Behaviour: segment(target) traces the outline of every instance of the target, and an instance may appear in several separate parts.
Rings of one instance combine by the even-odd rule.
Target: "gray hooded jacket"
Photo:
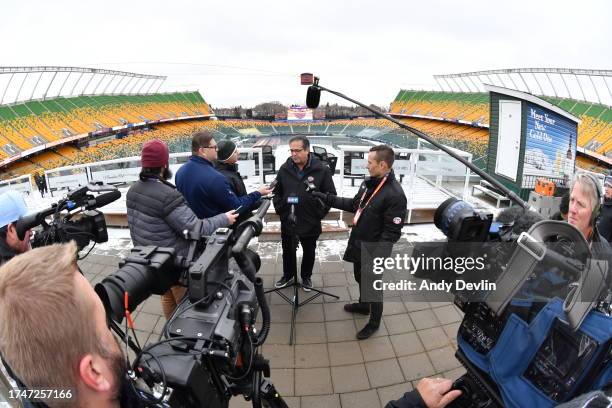
[[[189,207],[180,192],[176,190],[172,184],[152,178],[138,181],[128,191],[126,198],[127,214],[130,233],[134,246],[143,246],[150,245],[164,247],[174,247],[176,255],[183,256],[187,254],[190,242],[182,236],[185,229],[198,232],[202,236],[211,235],[217,228],[226,227],[230,224],[225,214],[220,214],[210,218],[199,219]]]

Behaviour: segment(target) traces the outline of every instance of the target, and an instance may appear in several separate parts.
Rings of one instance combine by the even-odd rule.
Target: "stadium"
[[[132,244],[127,226],[125,192],[138,178],[142,145],[153,138],[166,142],[170,151],[170,168],[175,172],[191,155],[191,134],[202,129],[212,132],[217,142],[228,138],[239,146],[241,171],[248,190],[273,179],[286,159],[289,138],[298,135],[309,137],[313,152],[328,162],[334,171],[333,179],[339,194],[352,197],[365,177],[365,158],[370,147],[385,143],[396,150],[396,170],[408,199],[408,215],[402,230],[402,241],[439,241],[446,237],[432,225],[435,210],[449,197],[464,200],[476,208],[497,214],[511,203],[499,190],[434,146],[420,139],[415,133],[365,111],[343,117],[328,118],[324,107],[287,106],[282,114],[265,115],[255,110],[233,116],[217,115],[204,90],[158,92],[167,76],[85,67],[25,66],[0,68],[0,191],[17,190],[24,194],[30,211],[40,211],[68,193],[92,182],[101,181],[117,186],[123,198],[102,208],[109,230],[109,241],[89,249],[89,256],[78,263],[93,285],[117,269],[117,261],[129,255]],[[299,310],[294,334],[290,307],[274,294],[266,295],[272,310],[271,332],[261,352],[271,361],[271,379],[289,406],[379,407],[413,389],[421,377],[434,376],[456,380],[466,371],[453,356],[458,347],[455,335],[464,313],[450,302],[386,302],[382,328],[370,339],[358,343],[354,338],[365,319],[345,313],[341,303],[361,298],[349,263],[341,261],[353,217],[346,212],[332,210],[324,220],[313,278],[314,285],[338,297],[322,296]],[[495,173],[495,143],[499,143],[500,111],[494,107],[503,97],[537,103],[558,120],[569,117],[576,128],[570,135],[551,133],[553,147],[516,153],[523,179],[505,184],[527,201],[535,187],[535,177],[567,188],[567,175],[579,170],[593,174],[601,183],[612,168],[612,108],[608,105],[612,70],[517,68],[434,75],[439,90],[398,88],[396,96],[389,95],[388,115],[424,133],[487,173]],[[262,234],[249,246],[262,257],[261,275],[268,290],[282,273],[279,218],[270,208]],[[142,345],[152,345],[165,326],[157,295],[140,305],[134,314],[137,338]],[[237,396],[230,401],[230,407],[252,406]],[[523,121],[523,131],[530,129],[528,118]],[[527,183],[527,169],[536,176]],[[540,212],[549,216],[553,211],[548,207]]]
[[[163,83],[164,77],[86,68],[40,67],[4,67],[0,73],[6,85],[0,105],[0,135],[2,142],[0,153],[1,178],[4,182],[19,177],[39,175],[55,168],[134,156],[139,154],[143,141],[156,137],[168,142],[172,153],[187,152],[189,135],[197,129],[212,129],[220,138],[273,137],[279,135],[294,134],[344,136],[371,139],[409,149],[416,146],[416,139],[393,124],[382,120],[353,118],[309,121],[218,120],[199,91],[158,94],[153,91]],[[593,78],[606,84],[611,71],[544,69],[511,69],[452,75],[441,75],[434,77],[451,89],[441,91],[401,90],[391,102],[389,113],[449,146],[461,149],[473,155],[473,161],[482,168],[486,167],[489,120],[488,94],[480,91],[483,81],[529,92],[542,98],[579,118],[577,167],[601,173],[610,168],[612,161],[612,113],[609,106],[597,101],[587,101],[579,96],[571,93],[567,83],[571,81],[580,86],[579,76],[597,90]],[[568,97],[560,97],[551,76],[561,78],[567,90]],[[553,91],[545,93],[540,82]],[[529,86],[525,78],[540,87]]]

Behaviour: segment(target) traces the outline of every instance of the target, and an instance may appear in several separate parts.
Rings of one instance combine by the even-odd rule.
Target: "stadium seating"
[[[417,148],[417,137],[386,120],[366,118],[363,119],[326,121],[310,123],[272,122],[253,120],[200,120],[173,122],[155,125],[149,130],[132,130],[127,136],[80,148],[70,145],[60,146],[29,157],[2,170],[0,178],[9,178],[63,166],[134,156],[139,156],[143,143],[153,137],[167,142],[172,153],[191,151],[191,134],[197,130],[211,130],[217,139],[232,138],[236,139],[255,136],[262,141],[279,134],[320,133],[334,136],[356,136],[407,148]],[[488,137],[488,130],[484,127],[420,117],[403,117],[405,123],[428,134],[439,142],[471,153],[473,162],[481,168],[485,168]],[[155,112],[166,115],[173,113],[179,106],[173,103],[167,105],[137,104],[128,101],[122,106],[96,109],[81,106],[69,112],[62,111],[63,119],[58,122],[44,121],[52,129],[63,131],[59,126],[74,128],[66,123],[68,119],[76,126],[94,120],[105,122],[121,118],[135,120],[142,114],[151,115]],[[0,142],[22,149],[27,139],[23,134],[30,135],[34,132],[19,132],[15,126],[16,122],[0,122]],[[609,131],[609,127],[604,126],[591,138],[609,152],[612,148],[610,139],[599,139]],[[596,162],[579,156],[578,166],[591,169],[598,169]],[[41,117],[47,116],[57,118],[48,109],[42,112],[43,107],[29,107]],[[0,159],[9,156],[6,151],[0,150]],[[53,101],[58,105],[66,105],[65,101]],[[182,115],[190,112],[178,112]]]
[[[135,131],[124,138],[111,140],[92,146],[79,149],[69,146],[64,146],[55,150],[55,154],[30,157],[31,162],[43,169],[59,166],[120,158],[139,155],[143,143],[152,138],[158,138],[167,142],[171,152],[182,152],[190,150],[191,134],[195,131],[201,129],[211,130],[218,139],[247,137],[255,134],[261,136],[269,134],[305,132],[312,131],[312,125],[281,122],[274,123],[259,121],[231,120],[226,121],[200,121],[173,123],[158,125],[150,131]],[[488,130],[485,128],[424,118],[405,118],[404,123],[428,134],[441,143],[469,152],[473,155],[472,161],[481,168],[485,167],[488,136]],[[371,139],[405,148],[417,148],[416,137],[385,120],[373,119],[357,119],[355,120],[340,120],[317,125],[319,129],[324,128],[328,134],[352,135]]]
[[[440,119],[460,120],[484,125],[488,125],[489,119],[489,106],[488,93],[460,93],[401,90],[391,105],[390,113],[405,115],[413,117],[428,117]],[[612,152],[609,141],[612,137],[612,111],[609,107],[599,104],[568,99],[549,97],[541,97],[549,102],[567,111],[581,119],[578,129],[578,145],[594,152],[612,157]]]
[[[211,114],[210,108],[198,92],[186,93],[143,95],[116,95],[81,96],[70,98],[61,97],[43,101],[31,101],[19,104],[0,106],[0,135],[21,150],[26,150],[41,144],[57,140],[65,137],[128,124],[162,119]]]
[[[607,172],[608,169],[587,158],[583,156],[577,156],[576,159],[576,166],[582,169],[584,169],[590,171],[599,173],[603,173]]]
[[[401,91],[398,95],[390,108],[392,113],[450,119],[455,119],[486,124],[488,121],[488,94],[482,94],[457,93],[439,92],[412,91]]]

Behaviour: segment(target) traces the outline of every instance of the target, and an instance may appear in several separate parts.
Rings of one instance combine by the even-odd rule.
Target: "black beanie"
[[[218,142],[217,146],[218,148],[218,156],[217,160],[220,161],[225,161],[229,159],[236,149],[236,144],[230,140],[225,139]]]

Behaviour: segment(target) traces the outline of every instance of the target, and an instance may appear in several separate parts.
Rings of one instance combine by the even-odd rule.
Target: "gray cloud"
[[[62,0],[52,1],[4,1],[0,35],[9,41],[3,41],[3,65],[24,65],[28,64],[97,66],[171,76],[163,89],[197,89],[215,106],[250,105],[267,100],[279,100],[285,103],[304,102],[304,89],[298,85],[297,75],[304,70],[318,73],[325,84],[371,103],[388,104],[403,85],[434,87],[433,74],[500,68],[540,66],[590,68],[610,68],[612,60],[609,20],[612,4],[604,0],[581,2],[543,0],[537,1],[520,0],[511,2],[432,0],[425,2],[355,0],[330,1],[314,0],[303,3],[276,1],[251,2],[240,0],[229,2],[112,0],[102,3]]]

